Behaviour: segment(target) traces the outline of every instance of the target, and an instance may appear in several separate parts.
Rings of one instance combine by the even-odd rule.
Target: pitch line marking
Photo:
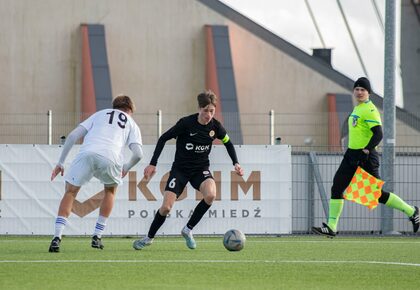
[[[360,240],[343,240],[338,238],[334,239],[316,240],[285,240],[289,238],[273,238],[273,240],[257,240],[252,237],[247,239],[247,243],[316,243],[351,243],[360,243],[363,238]],[[378,243],[383,244],[420,244],[420,241],[413,241],[408,238],[408,240],[402,241],[388,241],[378,238],[378,241],[363,241],[363,243],[368,244],[374,244]],[[125,238],[103,237],[106,239],[106,243],[130,243],[139,237]],[[175,240],[179,237],[157,237],[160,244],[161,243],[185,243],[184,239]],[[2,240],[0,236],[0,243],[14,243],[19,242],[26,243],[28,239],[22,239]],[[217,242],[218,237],[210,239],[206,239],[198,237],[195,238],[201,242],[199,243],[213,243]],[[86,237],[80,238],[82,240],[72,240],[77,238],[69,237],[69,239],[72,239],[71,243],[86,243],[86,240],[91,238]],[[30,243],[41,243],[45,244],[47,242],[44,240],[34,240]],[[49,239],[47,243],[49,243]]]
[[[176,263],[197,263],[201,264],[210,263],[244,263],[257,264],[261,263],[272,264],[281,264],[285,263],[294,264],[340,264],[373,264],[384,265],[405,266],[420,267],[419,263],[388,262],[384,261],[316,261],[312,260],[308,261],[302,260],[0,260],[0,264],[13,263],[22,263],[26,264],[33,263]]]

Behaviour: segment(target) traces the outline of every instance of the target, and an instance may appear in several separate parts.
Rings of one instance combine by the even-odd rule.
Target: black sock
[[[194,211],[189,221],[188,220],[187,226],[189,229],[193,229],[198,223],[206,212],[211,206],[212,205],[209,205],[203,200],[200,201],[194,210]]]
[[[156,233],[165,221],[166,220],[166,216],[162,216],[158,210],[151,225],[148,233],[148,237],[153,239]]]

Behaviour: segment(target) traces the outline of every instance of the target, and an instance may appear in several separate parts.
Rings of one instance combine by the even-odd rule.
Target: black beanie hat
[[[361,87],[367,90],[370,95],[371,91],[371,86],[369,80],[365,77],[360,77],[354,84],[353,89],[357,87]]]

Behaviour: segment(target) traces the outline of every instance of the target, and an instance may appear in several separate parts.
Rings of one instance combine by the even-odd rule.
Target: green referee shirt
[[[355,107],[348,120],[349,132],[349,149],[363,149],[369,142],[373,134],[370,129],[375,126],[382,125],[380,115],[376,107],[371,100],[359,104]]]

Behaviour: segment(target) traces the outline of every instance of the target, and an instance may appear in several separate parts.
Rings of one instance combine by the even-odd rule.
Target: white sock
[[[67,223],[67,218],[66,218],[62,216],[57,216],[55,223],[55,228],[54,237],[59,237],[61,240],[63,232],[65,227]]]
[[[107,217],[106,217],[99,215],[96,223],[95,228],[93,235],[95,235],[99,238],[101,238],[102,235],[106,225]]]
[[[151,238],[147,236],[143,239],[144,241],[144,242],[148,243],[152,243],[154,239],[155,238]]]
[[[183,226],[185,227],[182,229],[182,233],[183,232],[187,234],[189,234],[192,230],[187,227],[188,226]]]

